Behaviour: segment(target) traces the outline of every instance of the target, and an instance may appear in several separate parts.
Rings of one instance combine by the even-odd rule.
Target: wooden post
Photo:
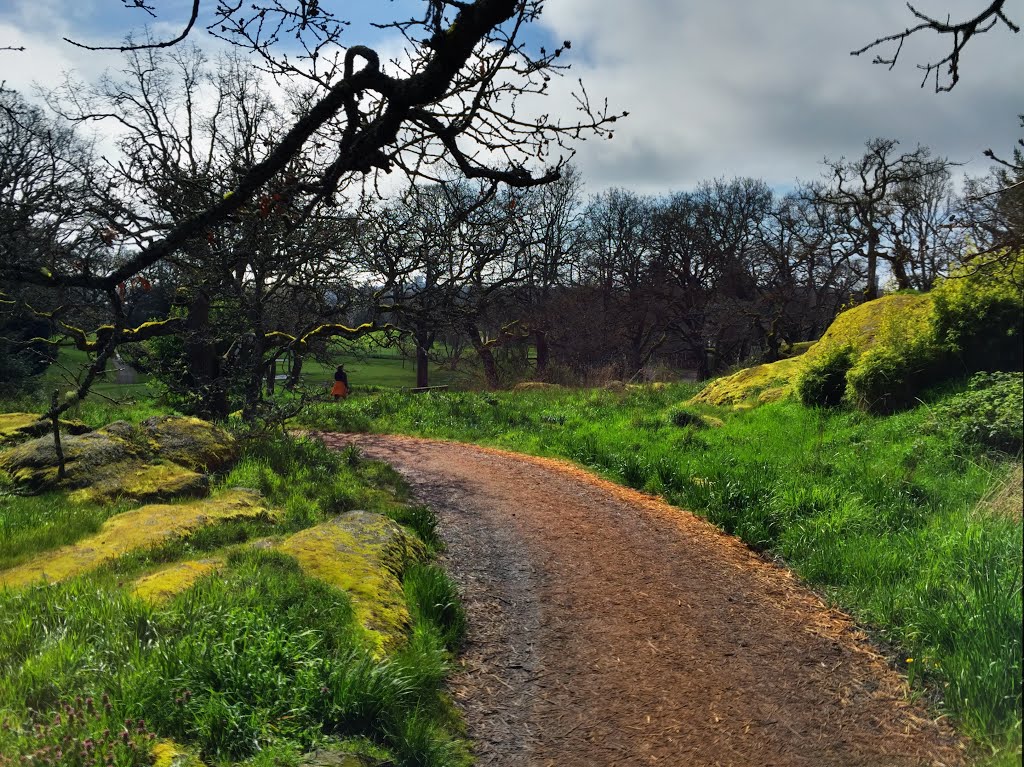
[[[61,443],[59,424],[58,405],[59,394],[57,390],[54,390],[51,399],[51,416],[55,451],[58,463],[58,471],[57,476],[58,480],[62,479],[66,476],[64,456]]]

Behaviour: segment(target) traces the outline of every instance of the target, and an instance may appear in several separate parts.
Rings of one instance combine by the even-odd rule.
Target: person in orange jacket
[[[347,398],[349,391],[348,377],[343,365],[339,365],[336,370],[334,377],[334,384],[330,394],[337,400]]]

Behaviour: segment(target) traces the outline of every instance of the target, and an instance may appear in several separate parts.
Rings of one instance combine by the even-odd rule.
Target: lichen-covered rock
[[[273,514],[257,492],[235,488],[217,497],[185,504],[159,504],[149,505],[113,516],[104,523],[99,532],[76,543],[41,555],[22,565],[0,573],[0,587],[20,587],[42,580],[53,582],[79,575],[131,551],[148,548],[171,539],[183,536],[202,527],[239,518],[274,518]]]
[[[199,560],[178,562],[137,579],[132,587],[133,594],[141,599],[155,603],[164,602],[185,591],[203,577],[219,570],[225,566],[225,560],[217,558],[210,558]]]
[[[214,472],[226,469],[237,460],[239,451],[236,440],[228,431],[209,422],[194,417],[158,416],[146,420],[141,425],[156,453],[162,458],[175,462],[195,471]]]
[[[210,484],[207,476],[171,462],[154,463],[128,463],[108,465],[91,484],[70,493],[70,500],[81,503],[108,503],[124,500],[148,502],[190,497],[203,497],[209,494]]]
[[[111,465],[140,460],[147,456],[146,450],[130,439],[131,433],[124,430],[119,422],[100,430],[80,435],[62,435],[61,443],[64,455],[66,475],[61,484],[69,488],[83,487],[106,475],[105,468]],[[21,444],[0,453],[0,469],[8,473],[16,484],[36,491],[57,486],[58,462],[53,437],[46,435]]]
[[[61,435],[65,462],[65,478],[58,482],[58,461],[52,436],[48,433],[0,453],[0,470],[7,472],[18,486],[37,492],[59,486],[74,491],[73,498],[79,501],[107,502],[119,499],[142,501],[165,500],[180,497],[200,497],[208,494],[209,482],[202,472],[221,470],[236,460],[238,453],[236,441],[226,430],[199,419],[176,417],[160,417],[147,420],[139,427],[123,421],[114,422],[92,433]],[[23,426],[25,419],[10,419],[11,423]]]
[[[354,511],[339,516],[323,524],[301,531],[284,542],[279,550],[296,558],[304,572],[348,593],[352,600],[356,617],[365,629],[378,655],[387,654],[404,643],[410,620],[400,579],[406,567],[413,562],[425,560],[426,554],[424,544],[388,517],[364,511]]]
[[[46,434],[53,428],[50,421],[41,419],[38,414],[30,413],[0,413],[0,447],[4,447]],[[83,434],[91,431],[89,426],[78,421],[60,419],[62,434]]]

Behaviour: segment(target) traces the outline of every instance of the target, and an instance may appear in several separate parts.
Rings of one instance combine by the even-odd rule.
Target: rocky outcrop
[[[204,472],[225,470],[238,458],[238,446],[231,434],[218,426],[195,418],[167,416],[147,420],[138,426],[120,420],[94,432],[63,435],[61,439],[65,462],[65,477],[58,480],[58,461],[52,435],[44,434],[0,453],[0,470],[7,472],[16,485],[33,492],[57,488],[72,490],[72,498],[77,501],[108,502],[123,499],[145,502],[182,497],[205,496],[209,491],[209,481]]]
[[[238,459],[238,445],[232,435],[224,429],[208,422],[194,417],[161,416],[142,421],[141,428],[149,439],[155,453],[162,458],[179,464],[194,471],[207,472],[224,471]]]
[[[388,517],[364,511],[354,511],[339,516],[323,524],[301,531],[285,541],[279,550],[296,558],[305,573],[347,592],[352,600],[356,618],[366,630],[371,643],[378,655],[386,655],[404,642],[411,622],[400,579],[408,564],[426,559],[426,550],[421,542]]]
[[[202,527],[240,518],[265,518],[273,516],[260,494],[251,490],[236,488],[216,497],[185,504],[170,504],[148,505],[113,516],[104,523],[99,532],[75,543],[41,555],[20,566],[0,573],[0,587],[20,587],[41,581],[50,582],[59,581],[90,571],[103,564],[134,550],[145,549],[187,534]]]

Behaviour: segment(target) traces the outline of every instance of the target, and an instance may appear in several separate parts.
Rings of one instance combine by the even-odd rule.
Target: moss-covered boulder
[[[141,426],[155,453],[161,457],[179,464],[194,471],[215,472],[226,469],[237,460],[239,452],[237,442],[228,431],[209,422],[194,417],[158,416],[144,421]]]
[[[152,759],[152,767],[204,767],[204,764],[195,753],[173,741],[165,739],[161,739],[154,744],[150,751]]]
[[[148,456],[148,451],[131,438],[133,433],[129,424],[118,422],[100,430],[84,434],[62,436],[61,440],[65,463],[66,476],[60,484],[72,489],[86,486],[116,472],[116,466],[131,462],[139,462]],[[53,436],[47,435],[23,443],[0,453],[0,469],[8,473],[17,485],[36,491],[58,486],[58,461]]]
[[[209,494],[210,482],[207,476],[171,462],[144,463],[128,462],[109,466],[107,471],[101,472],[93,482],[70,493],[70,500],[81,503],[109,503],[124,500],[143,502],[163,501],[189,497],[203,497]]]
[[[565,388],[558,384],[535,381],[524,381],[518,383],[513,386],[513,391],[551,390],[561,390]]]
[[[223,568],[226,562],[218,557],[199,560],[178,562],[141,577],[134,582],[132,589],[133,594],[139,598],[154,603],[164,602],[187,590],[200,579]]]
[[[196,418],[166,416],[150,419],[137,426],[123,421],[114,422],[92,433],[61,435],[65,462],[65,478],[58,481],[58,462],[52,434],[46,433],[0,453],[0,470],[7,472],[18,486],[36,492],[60,486],[73,491],[72,498],[79,501],[106,502],[123,499],[145,502],[183,497],[200,497],[209,493],[209,481],[204,472],[224,470],[238,458],[238,446],[232,435],[222,428]]]
[[[16,413],[0,413],[0,448],[16,444],[48,433],[52,428],[51,422],[40,418],[39,414],[15,412]],[[60,419],[62,434],[83,434],[91,431],[90,426],[78,421]]]
[[[199,528],[235,519],[250,518],[275,518],[258,492],[237,488],[213,498],[182,504],[148,505],[110,517],[97,533],[68,546],[44,553],[24,564],[0,573],[0,587],[16,588],[41,581],[54,582],[82,574],[131,551],[149,548],[169,540],[184,536]]]
[[[279,550],[296,558],[304,572],[348,593],[352,600],[356,617],[367,632],[369,639],[378,655],[385,656],[403,643],[411,623],[400,579],[408,564],[426,559],[424,544],[388,517],[364,511],[354,511],[339,516],[323,524],[301,531],[284,542]]]
[[[787,398],[794,393],[796,382],[804,369],[839,348],[849,348],[854,359],[880,345],[892,342],[899,336],[913,336],[928,332],[933,304],[929,295],[898,294],[880,298],[854,307],[840,314],[817,342],[810,345],[801,354],[770,363],[754,366],[712,381],[689,402],[721,406],[734,406],[772,402]]]

